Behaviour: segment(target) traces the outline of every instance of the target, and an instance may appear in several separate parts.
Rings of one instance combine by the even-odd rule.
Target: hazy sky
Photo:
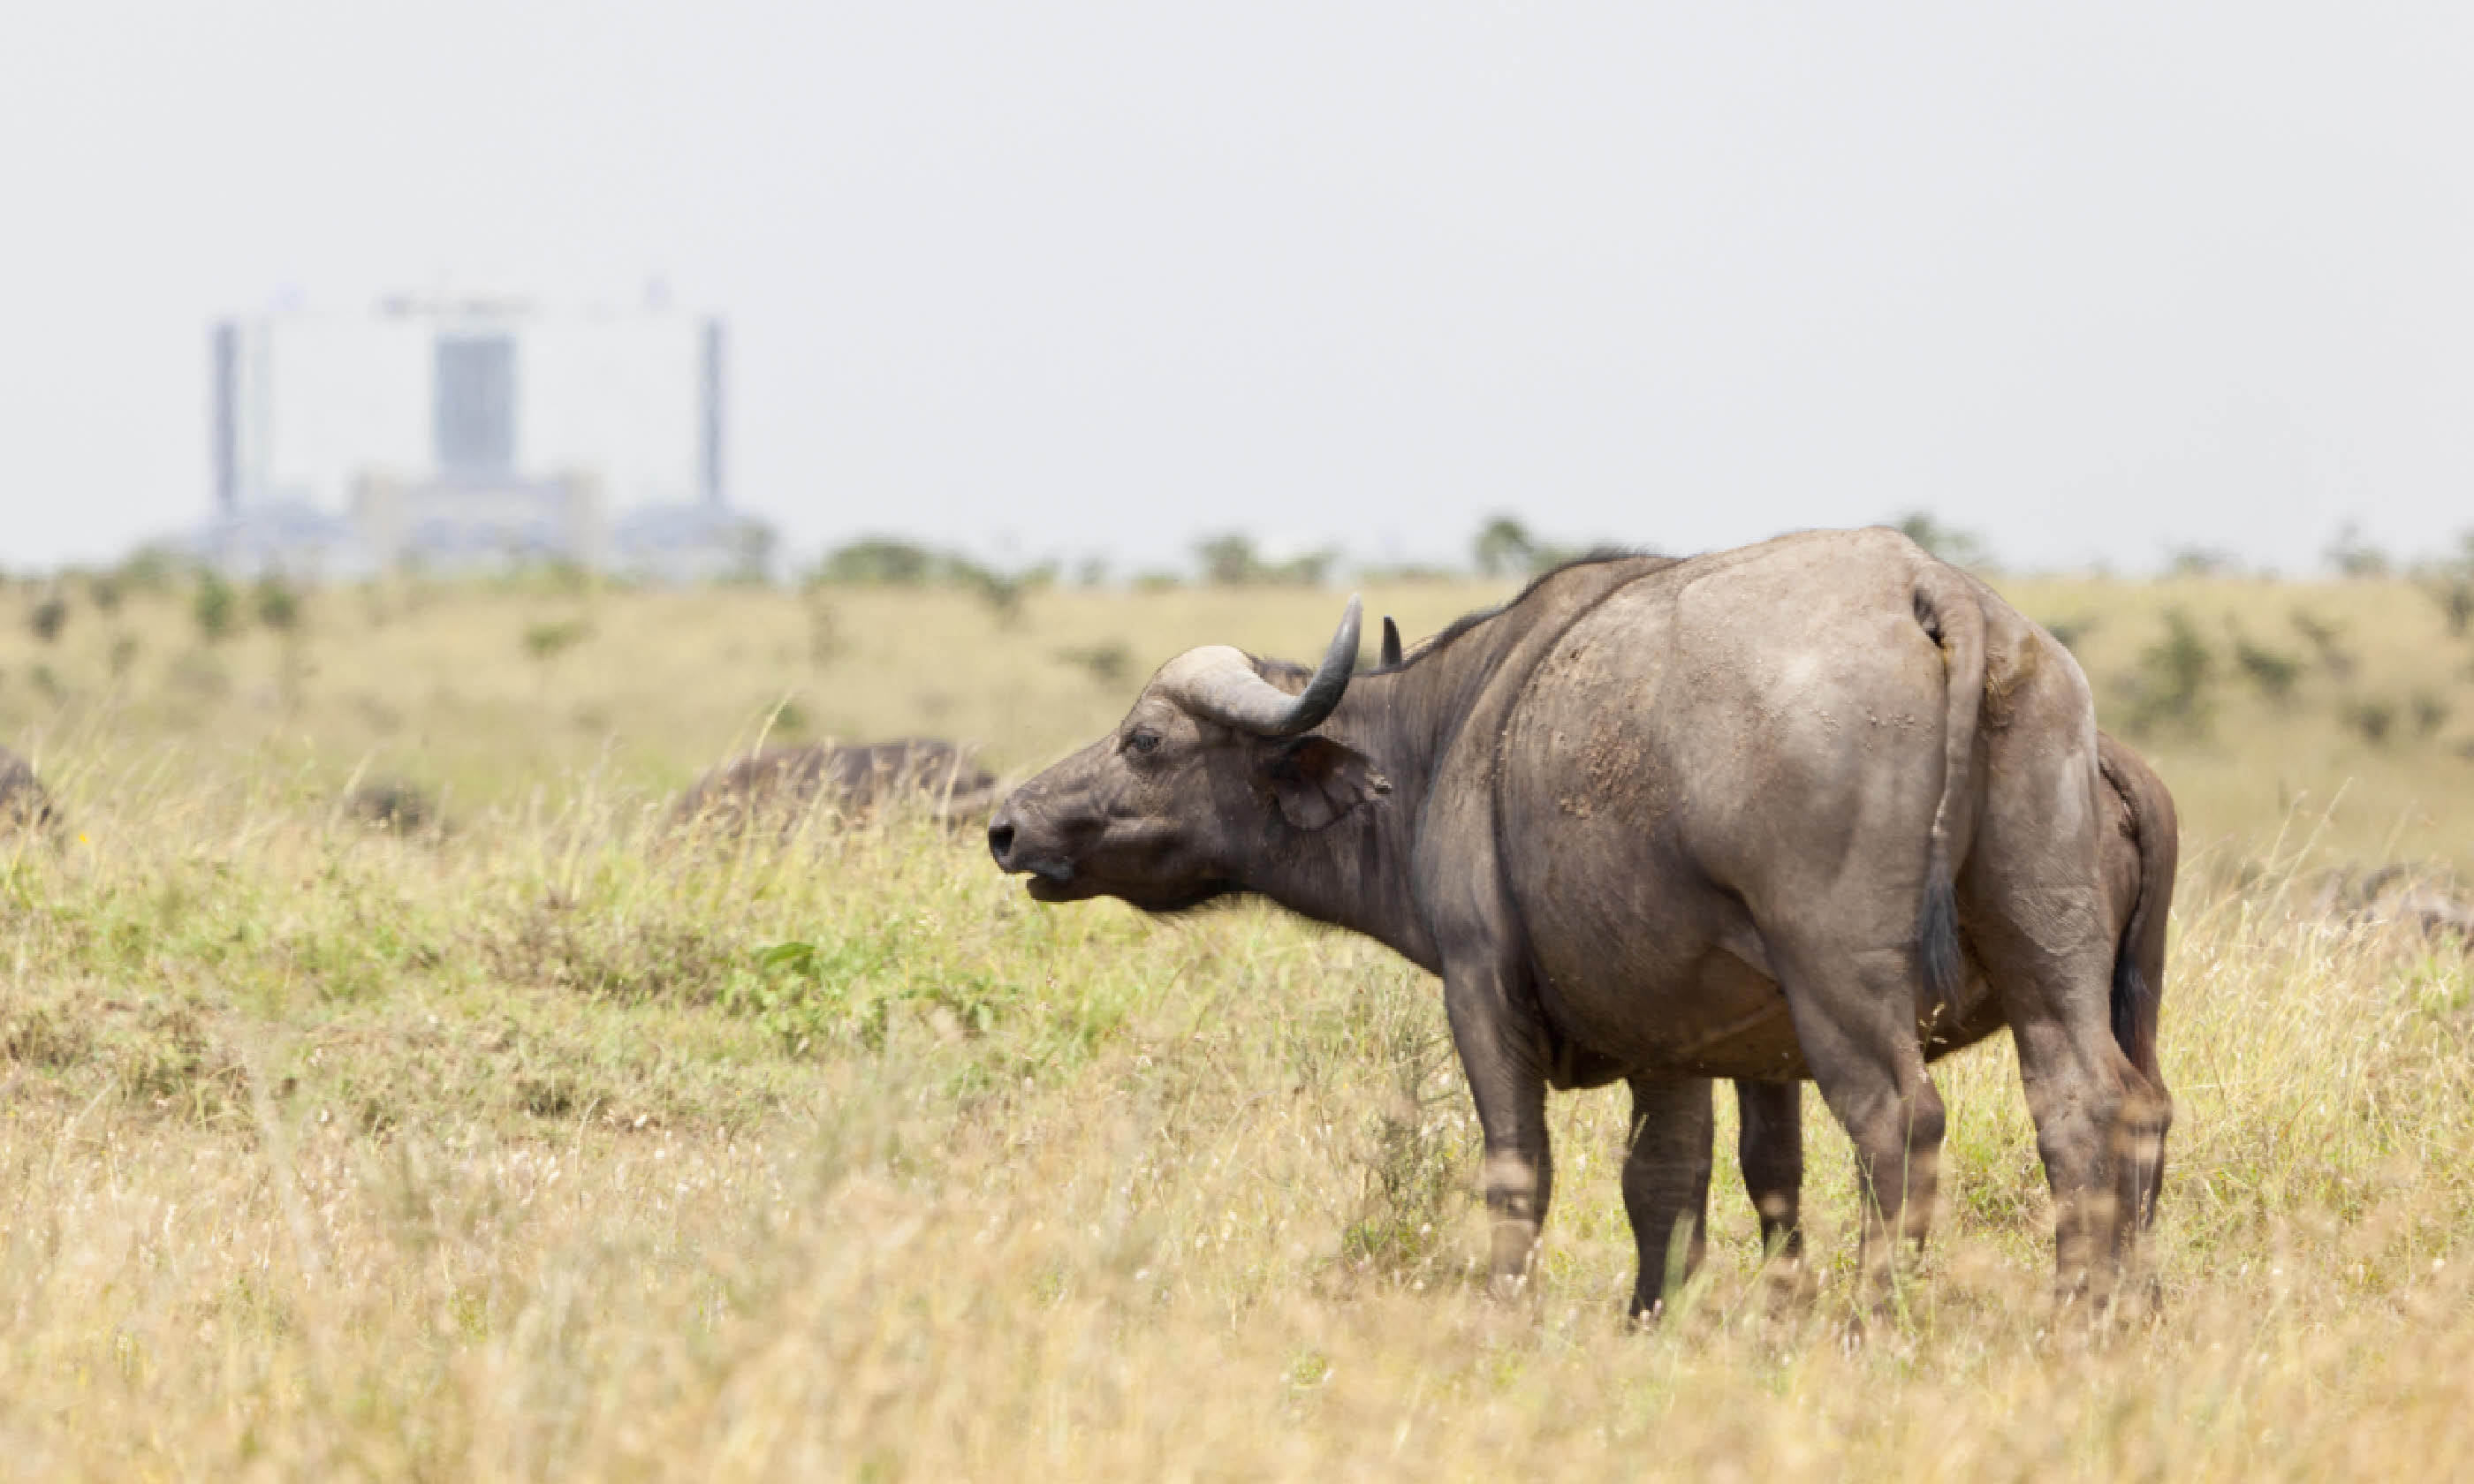
[[[1694,549],[1927,507],[2023,563],[2151,563],[2169,544],[2204,543],[2299,568],[2351,517],[2383,544],[2428,549],[2474,522],[2474,6],[885,6],[37,4],[13,8],[0,54],[1,566],[99,557],[206,513],[208,323],[280,301],[342,310],[446,281],[569,304],[639,300],[652,277],[731,326],[733,500],[779,524],[795,553],[865,530],[894,530],[1018,557],[1106,550],[1128,564],[1178,559],[1198,533],[1231,527],[1374,557],[1459,557],[1484,513],[1512,509],[1550,535]]]

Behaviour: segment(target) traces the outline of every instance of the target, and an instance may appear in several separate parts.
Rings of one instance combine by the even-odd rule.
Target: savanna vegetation
[[[1897,1297],[1849,1342],[1856,1201],[1843,1140],[1808,1098],[1813,1296],[1782,1303],[1761,1275],[1755,1218],[1722,1164],[1707,1274],[1656,1332],[1623,1328],[1634,1254],[1620,1207],[1621,1089],[1558,1098],[1559,1195],[1533,1300],[1486,1302],[1473,1128],[1432,984],[1378,948],[1249,906],[1156,923],[1112,904],[1035,908],[972,837],[905,814],[731,840],[667,837],[661,812],[701,767],[764,739],[946,734],[1018,776],[1109,726],[1157,661],[1199,641],[1309,658],[1339,609],[1325,574],[1223,546],[1221,583],[1088,586],[863,555],[796,589],[632,590],[564,576],[312,587],[204,580],[158,566],[0,589],[0,740],[36,764],[53,807],[0,841],[0,1470],[42,1477],[1216,1477],[1778,1475],[2257,1477],[2444,1470],[2474,1460],[2474,977],[2463,940],[2386,908],[2374,869],[2444,898],[2474,866],[2474,641],[2445,568],[2298,584],[2187,567],[2161,580],[2015,579],[2001,586],[2081,655],[2108,725],[2143,745],[2181,802],[2186,848],[2162,1042],[2179,1106],[2157,1247],[2163,1313],[2096,1328],[2050,1308],[2043,1181],[2007,1044],[1983,1045],[1936,1068],[1952,1116],[1937,1236]],[[1539,547],[1497,531],[1490,579],[1389,574],[1363,586],[1414,637],[1508,591]]]

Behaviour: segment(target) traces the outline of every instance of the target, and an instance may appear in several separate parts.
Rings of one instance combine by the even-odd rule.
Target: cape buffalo
[[[2155,1179],[2166,1095],[2136,1061],[2141,987],[2115,969],[2120,941],[2098,853],[2107,817],[2090,689],[2070,653],[1983,586],[1892,531],[1810,532],[1696,559],[1600,556],[1549,572],[1503,609],[1460,621],[1395,666],[1354,678],[1360,609],[1354,600],[1313,674],[1213,645],[1170,659],[1115,730],[1016,790],[989,826],[991,851],[1042,902],[1114,896],[1150,911],[1173,911],[1240,891],[1375,938],[1443,979],[1446,1012],[1481,1121],[1495,1290],[1515,1291],[1526,1277],[1553,1188],[1544,1091],[1628,1081],[1636,1131],[1623,1174],[1625,1204],[1643,1259],[1634,1305],[1646,1311],[1661,1298],[1670,1242],[1701,1210],[1708,1168],[1710,1079],[1816,1084],[1854,1143],[1867,1212],[1862,1256],[1874,1272],[1928,1224],[1944,1117],[1925,1052],[2010,1026],[2055,1206],[2061,1290],[2106,1299]]]
[[[787,826],[821,801],[847,814],[862,813],[902,798],[914,799],[941,820],[981,817],[996,802],[997,778],[974,764],[964,751],[943,740],[913,738],[864,746],[815,744],[767,749],[709,772],[673,806],[672,826],[698,824],[740,829],[759,817],[780,817]]]
[[[2111,1009],[2116,1041],[2159,1095],[2166,1091],[2156,1048],[2157,1015],[2162,999],[2168,918],[2178,863],[2178,816],[2169,789],[2136,751],[2100,730],[2098,737],[2099,774],[2105,786],[2099,808],[2112,826],[2099,829],[2100,867],[2116,945]],[[1801,1254],[1802,1113],[1800,1081],[1738,1079],[1736,1084],[1739,1170],[1759,1220],[1765,1253],[1792,1257]],[[1706,1098],[1682,1129],[1660,1133],[1680,1146],[1698,1142],[1688,1231],[1682,1232],[1684,1275],[1698,1267],[1702,1255],[1712,1133]],[[1964,1025],[1927,1028],[1924,1054],[1931,1062],[2001,1029],[2000,1005],[1971,960],[1967,1002],[1988,1006],[1990,1014]],[[2163,1175],[2163,1137],[2171,1119],[2171,1101],[2161,1099],[2154,1108],[2156,1143],[2135,1216],[2141,1228],[2152,1224]],[[1398,629],[1385,616],[1380,662],[1395,668],[1404,658]],[[1643,1251],[1644,1263],[1665,1256]]]

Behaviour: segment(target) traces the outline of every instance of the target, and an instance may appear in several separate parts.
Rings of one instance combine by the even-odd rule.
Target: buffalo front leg
[[[1703,1078],[1643,1079],[1632,1080],[1633,1105],[1629,1146],[1622,1178],[1623,1203],[1637,1244],[1638,1268],[1631,1313],[1637,1321],[1655,1318],[1698,1267],[1703,1257],[1713,1131],[1711,1082]]]
[[[1553,1171],[1544,1111],[1545,1082],[1540,1030],[1510,999],[1503,975],[1492,969],[1457,973],[1446,968],[1446,1007],[1454,1041],[1472,1092],[1484,1144],[1483,1188],[1491,1220],[1490,1294],[1499,1299],[1517,1296],[1527,1285],[1552,1193]]]
[[[1765,1258],[1798,1261],[1803,1250],[1800,1206],[1803,1161],[1800,1083],[1737,1080],[1734,1085],[1739,1113],[1738,1159],[1746,1189],[1758,1217]]]

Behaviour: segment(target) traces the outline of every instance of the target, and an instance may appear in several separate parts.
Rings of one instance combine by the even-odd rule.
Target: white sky
[[[1232,527],[1371,557],[1460,557],[1484,513],[1512,509],[1547,535],[1695,549],[1927,507],[2022,563],[2152,563],[2169,544],[2204,543],[2297,569],[2350,517],[2386,545],[2431,550],[2474,521],[2474,6],[1982,6],[894,5],[122,4],[32,0],[12,10],[0,65],[0,566],[91,559],[203,518],[208,505],[207,325],[283,299],[339,310],[449,280],[562,303],[636,300],[653,276],[731,326],[733,501],[777,522],[796,555],[864,530],[893,530],[1019,558],[1107,550],[1125,565],[1178,560],[1198,533]]]

